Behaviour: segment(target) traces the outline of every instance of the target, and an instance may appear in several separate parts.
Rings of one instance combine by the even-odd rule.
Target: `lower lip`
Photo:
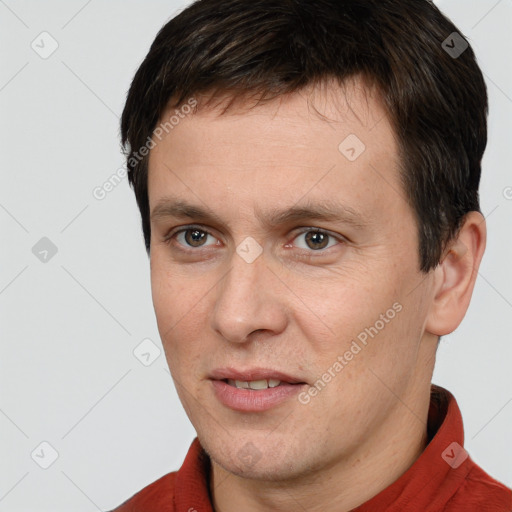
[[[258,412],[267,410],[282,403],[288,399],[298,394],[305,384],[282,384],[273,388],[269,388],[261,390],[241,389],[230,385],[223,381],[217,380],[211,380],[215,394],[219,401],[229,408],[239,411],[250,412]]]

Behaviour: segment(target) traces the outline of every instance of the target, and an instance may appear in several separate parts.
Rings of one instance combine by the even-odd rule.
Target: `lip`
[[[230,409],[241,412],[262,412],[270,409],[290,399],[295,396],[304,389],[305,384],[292,384],[286,383],[273,388],[269,388],[261,390],[241,389],[228,384],[223,380],[211,380],[213,388],[213,392],[219,402]]]
[[[265,368],[253,368],[242,370],[238,370],[231,367],[226,367],[222,368],[217,368],[210,373],[210,379],[220,381],[228,379],[242,381],[251,381],[267,379],[274,379],[291,384],[304,384],[305,382],[301,379],[276,370]]]
[[[212,384],[214,394],[220,403],[233,410],[241,412],[262,412],[270,409],[284,402],[297,395],[307,384],[299,378],[291,376],[280,371],[266,368],[254,368],[239,370],[230,367],[228,368],[219,368],[212,371],[209,377]],[[247,381],[275,379],[281,381],[281,385],[261,390],[242,389],[234,387],[225,381],[229,379],[241,381]]]

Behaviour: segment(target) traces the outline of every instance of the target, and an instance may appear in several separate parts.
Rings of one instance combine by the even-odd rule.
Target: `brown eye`
[[[294,240],[295,240],[294,245],[308,252],[324,252],[321,250],[329,248],[339,243],[343,243],[344,239],[341,235],[335,236],[335,235],[316,228],[318,229],[313,229],[305,230],[297,235]]]
[[[208,234],[204,231],[197,229],[188,229],[182,232],[185,234],[185,242],[192,247],[198,247],[202,246],[205,239],[207,238]]]
[[[192,226],[188,227],[185,227],[172,233],[166,237],[166,244],[178,246],[183,250],[206,247],[219,244],[218,240],[208,231],[197,226]],[[215,243],[206,243],[209,236]]]
[[[311,231],[307,232],[305,238],[306,242],[311,249],[316,250],[325,248],[328,244],[329,235],[318,231]]]

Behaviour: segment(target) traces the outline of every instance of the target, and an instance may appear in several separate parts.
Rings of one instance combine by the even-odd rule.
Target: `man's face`
[[[405,429],[419,427],[414,413],[420,392],[430,380],[437,338],[423,330],[433,296],[431,275],[426,276],[419,271],[417,226],[399,181],[397,145],[390,125],[378,98],[357,81],[347,85],[346,94],[334,85],[327,92],[317,89],[314,97],[297,93],[252,109],[219,115],[218,111],[202,109],[185,117],[151,150],[149,166],[149,201],[152,214],[150,255],[153,301],[163,346],[181,400],[201,442],[214,461],[232,473],[253,478],[289,479],[338,462],[361,463],[383,439],[392,439]],[[261,380],[279,372],[285,384],[265,390],[239,389],[222,380],[231,377],[243,380]],[[277,218],[279,214],[297,208],[318,209],[327,206],[339,211],[339,219],[306,215]],[[178,201],[212,213],[209,219],[191,211],[189,216],[172,215],[171,203]],[[161,120],[167,121],[174,111],[169,111]]]

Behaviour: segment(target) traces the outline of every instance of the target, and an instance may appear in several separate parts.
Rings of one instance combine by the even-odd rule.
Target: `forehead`
[[[195,143],[207,143],[213,139],[226,145],[240,144],[245,133],[253,136],[245,142],[256,145],[261,144],[271,148],[274,144],[273,133],[278,131],[280,140],[299,141],[304,134],[308,134],[311,140],[329,130],[342,134],[344,130],[354,129],[366,145],[370,144],[375,146],[385,141],[388,148],[393,150],[393,134],[380,92],[376,86],[371,86],[361,77],[351,77],[341,84],[333,80],[325,80],[317,84],[308,86],[298,91],[261,102],[247,93],[235,98],[228,93],[204,94],[193,97],[198,106],[194,113],[177,117],[182,107],[171,106],[164,111],[157,126],[164,126],[172,118],[173,125],[166,135],[172,134],[177,146],[184,131],[186,137],[196,137]],[[232,136],[230,140],[219,140],[215,132],[221,131]],[[376,126],[380,124],[380,130],[374,131]]]
[[[376,188],[388,187],[387,193],[402,194],[399,183],[397,146],[391,125],[377,89],[367,87],[362,80],[354,79],[343,84],[325,83],[257,105],[246,103],[235,104],[226,112],[222,114],[222,97],[214,107],[204,106],[200,96],[197,112],[181,116],[178,123],[156,143],[149,156],[149,197],[151,211],[169,190],[169,183],[173,182],[173,192],[182,197],[197,196],[204,204],[207,197],[221,206],[227,197],[257,207],[253,200],[291,204],[307,195],[308,200],[330,196],[339,198],[347,207],[357,209],[358,204],[380,201]],[[159,123],[164,123],[177,111],[175,106],[165,112]]]

